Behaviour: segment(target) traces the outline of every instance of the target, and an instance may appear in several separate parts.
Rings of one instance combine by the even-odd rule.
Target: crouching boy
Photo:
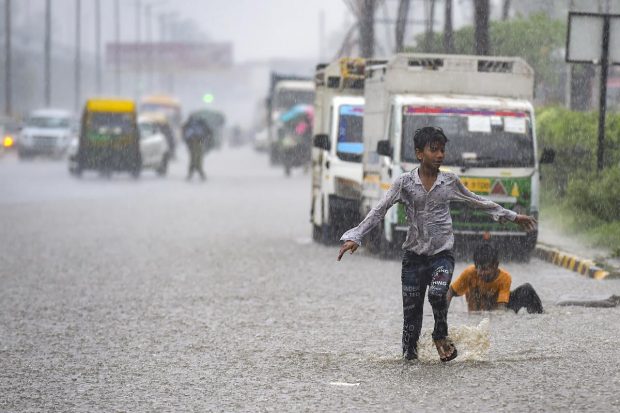
[[[465,269],[451,285],[447,293],[448,306],[453,297],[465,295],[469,311],[487,311],[499,309],[513,310],[516,314],[523,307],[530,313],[543,313],[543,307],[541,301],[533,287],[528,283],[521,285],[511,292],[511,275],[499,266],[498,251],[494,246],[488,243],[484,243],[476,248],[474,255],[474,264]]]

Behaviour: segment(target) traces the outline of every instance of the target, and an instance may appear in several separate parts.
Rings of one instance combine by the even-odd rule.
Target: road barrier
[[[549,246],[542,244],[537,244],[534,253],[535,256],[556,265],[560,266],[590,278],[601,280],[607,278],[613,278],[620,277],[620,273],[617,271],[609,271],[602,267],[592,260],[582,258],[569,253],[564,252]]]

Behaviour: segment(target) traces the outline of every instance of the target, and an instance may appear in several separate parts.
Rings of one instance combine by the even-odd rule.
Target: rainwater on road
[[[459,358],[449,363],[440,363],[430,341],[432,314],[426,303],[420,361],[404,362],[400,350],[402,315],[399,261],[379,259],[362,250],[336,263],[337,246],[328,247],[312,243],[309,219],[310,177],[297,170],[287,179],[281,169],[269,168],[266,156],[246,149],[224,149],[206,157],[207,183],[185,182],[185,156],[173,164],[167,178],[146,172],[136,181],[123,174],[106,179],[87,174],[79,181],[68,174],[65,162],[38,160],[19,162],[10,154],[0,158],[0,411],[489,411],[612,411],[620,409],[620,308],[555,307],[560,296],[620,294],[620,280],[594,281],[533,258],[529,263],[503,263],[513,277],[513,287],[529,281],[542,298],[546,314],[508,313],[468,314],[463,299],[456,299],[449,312],[450,331],[459,349]],[[455,276],[468,264],[457,261]]]

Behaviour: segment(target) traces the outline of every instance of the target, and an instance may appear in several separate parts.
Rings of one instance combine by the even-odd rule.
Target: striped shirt
[[[473,208],[481,210],[491,216],[495,221],[506,220],[514,221],[517,215],[514,211],[508,210],[499,205],[468,190],[454,173],[440,171],[431,189],[427,191],[424,187],[418,173],[418,167],[409,172],[404,173],[396,179],[383,198],[367,215],[358,226],[347,231],[341,236],[341,241],[351,240],[360,245],[363,237],[369,233],[376,225],[382,221],[389,208],[397,202],[404,204],[409,226],[406,239],[402,248],[420,255],[433,255],[446,250],[452,250],[454,243],[454,238],[449,205],[451,201],[461,201]]]

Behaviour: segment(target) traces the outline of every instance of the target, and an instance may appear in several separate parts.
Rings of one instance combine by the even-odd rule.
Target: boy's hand
[[[341,246],[337,260],[340,261],[342,257],[346,251],[350,250],[352,255],[355,252],[359,246],[358,244],[353,241],[349,240],[348,240]]]
[[[537,225],[537,221],[534,217],[525,215],[522,215],[518,214],[515,219],[514,222],[518,224],[527,231],[529,232],[535,230]]]

